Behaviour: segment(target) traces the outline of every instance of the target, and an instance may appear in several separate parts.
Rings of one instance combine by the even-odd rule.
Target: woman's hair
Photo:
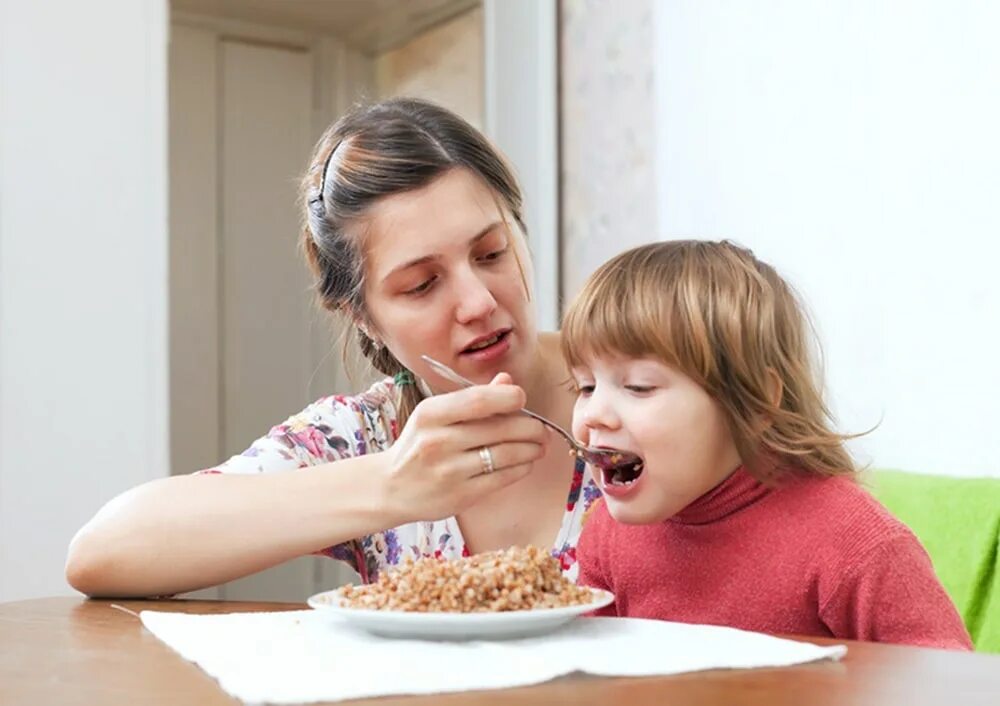
[[[481,179],[525,233],[522,212],[522,194],[510,167],[482,134],[459,116],[441,107],[421,100],[398,98],[356,107],[334,123],[318,141],[299,190],[305,215],[301,243],[314,278],[318,298],[323,308],[345,315],[357,328],[360,351],[378,371],[405,380],[408,372],[389,350],[373,340],[364,327],[371,324],[365,301],[365,248],[361,228],[348,229],[366,218],[374,204],[386,197],[424,187],[453,168],[465,168]],[[401,429],[422,396],[417,384],[401,384],[398,418]]]
[[[757,259],[751,251],[729,242],[681,240],[646,245],[624,252],[597,269],[565,314],[562,336],[563,353],[571,366],[585,365],[588,359],[617,354],[632,358],[653,357],[677,369],[696,381],[722,407],[738,452],[748,471],[762,481],[773,480],[792,469],[823,475],[851,475],[856,468],[843,442],[853,436],[833,432],[830,414],[822,396],[821,383],[812,359],[814,336],[803,309],[791,287],[769,265]],[[778,380],[781,385],[779,401],[772,400]]]

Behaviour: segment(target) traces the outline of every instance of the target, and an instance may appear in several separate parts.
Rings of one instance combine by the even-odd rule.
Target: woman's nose
[[[497,303],[495,298],[487,285],[477,274],[471,272],[461,279],[455,293],[457,300],[456,317],[460,323],[466,323],[490,316],[497,309]]]

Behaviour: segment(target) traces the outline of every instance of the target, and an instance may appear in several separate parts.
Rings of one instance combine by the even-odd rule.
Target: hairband
[[[404,369],[394,375],[394,382],[397,388],[408,385],[415,385],[416,381],[412,373],[408,369]]]
[[[329,166],[332,160],[334,154],[342,143],[344,140],[340,140],[330,152],[324,163],[319,190],[318,200],[323,200],[323,195]]]

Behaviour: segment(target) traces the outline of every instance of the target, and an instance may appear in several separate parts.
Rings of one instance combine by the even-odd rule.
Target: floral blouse
[[[388,379],[372,386],[367,392],[354,396],[333,396],[322,398],[254,442],[250,448],[219,466],[201,473],[262,473],[301,468],[384,450],[390,447],[398,437],[396,406],[397,397],[393,381]],[[321,550],[317,553],[344,561],[357,571],[365,583],[374,582],[382,568],[396,565],[406,558],[434,557],[455,558],[470,555],[454,516],[443,520],[415,522],[365,536]],[[578,573],[576,550],[585,514],[601,493],[582,462],[578,460],[568,489],[566,505],[560,529],[551,549],[552,555],[558,559],[566,576],[575,581]]]

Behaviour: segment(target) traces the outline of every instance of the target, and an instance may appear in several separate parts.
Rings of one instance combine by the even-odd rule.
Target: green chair
[[[928,552],[941,581],[955,603],[970,633],[977,651],[1000,653],[1000,505],[1000,478],[958,478],[883,470],[875,470],[864,473],[864,482],[875,497],[914,532]]]

